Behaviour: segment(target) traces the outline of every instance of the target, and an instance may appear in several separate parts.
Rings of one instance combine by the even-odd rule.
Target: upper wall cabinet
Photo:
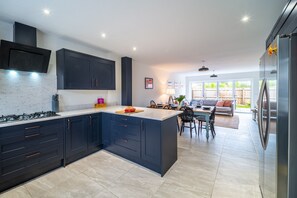
[[[108,60],[93,56],[77,52],[66,49],[61,49],[56,52],[57,58],[57,79],[58,77],[57,85],[58,89],[74,89],[97,90],[115,90],[115,61]]]

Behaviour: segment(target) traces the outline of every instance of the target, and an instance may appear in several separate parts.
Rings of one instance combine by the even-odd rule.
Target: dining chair
[[[209,126],[213,137],[213,139],[216,134],[214,126],[215,121],[215,117],[216,107],[214,107],[213,111],[212,111],[210,116],[209,119]],[[200,129],[202,134],[202,125],[204,121],[207,124],[204,116],[199,116],[195,118],[198,120],[198,136],[199,134]]]
[[[165,105],[164,104],[163,109],[171,110],[172,109],[171,105],[167,105],[169,104]]]
[[[188,107],[184,107],[183,110],[184,108],[182,115],[181,113],[181,117],[182,125],[181,123],[180,136],[183,131],[184,133],[184,128],[187,127],[185,128],[190,128],[190,135],[192,139],[192,130],[194,127],[196,135],[197,133],[196,124],[194,118],[194,114],[193,109],[192,109]],[[187,123],[189,123],[189,126],[184,125]],[[193,127],[192,125],[193,123]]]
[[[157,105],[154,100],[151,100],[150,103],[150,108],[157,108]]]

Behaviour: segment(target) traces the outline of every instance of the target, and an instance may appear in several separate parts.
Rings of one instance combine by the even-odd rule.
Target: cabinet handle
[[[127,128],[129,126],[125,125],[117,125],[119,126]]]
[[[127,118],[123,118],[120,120],[127,121]]]
[[[89,116],[90,121],[89,124],[92,125],[92,116]]]
[[[34,153],[30,155],[26,155],[27,160],[29,158],[30,158],[40,155],[40,152],[35,152],[37,153]]]
[[[36,129],[41,127],[39,126],[31,126],[33,127],[29,127],[25,128],[25,130]]]
[[[68,122],[67,127],[69,131],[70,129],[70,119],[68,119]]]
[[[25,136],[25,139],[27,139],[39,136],[41,134],[37,133],[36,134],[28,135]]]
[[[98,86],[98,79],[96,77],[96,86]]]

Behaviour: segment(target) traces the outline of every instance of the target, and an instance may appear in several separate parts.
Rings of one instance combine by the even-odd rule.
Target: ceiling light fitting
[[[209,77],[214,78],[218,77],[219,76],[215,74],[213,69],[213,74]]]
[[[210,69],[205,66],[204,65],[205,61],[203,59],[202,63],[203,61],[203,66],[197,70],[200,71],[208,71]]]

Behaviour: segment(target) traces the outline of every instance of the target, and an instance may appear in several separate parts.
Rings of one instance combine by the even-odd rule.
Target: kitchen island
[[[79,110],[75,111],[60,112],[58,116],[23,121],[9,122],[0,124],[0,144],[1,148],[0,155],[0,191],[1,191],[33,178],[58,167],[65,166],[90,154],[98,151],[104,149],[159,173],[163,176],[174,163],[177,159],[177,129],[176,116],[182,112],[177,111],[143,108],[138,108],[144,112],[124,114],[119,114],[115,111],[123,110],[125,106],[113,106],[104,108]]]

